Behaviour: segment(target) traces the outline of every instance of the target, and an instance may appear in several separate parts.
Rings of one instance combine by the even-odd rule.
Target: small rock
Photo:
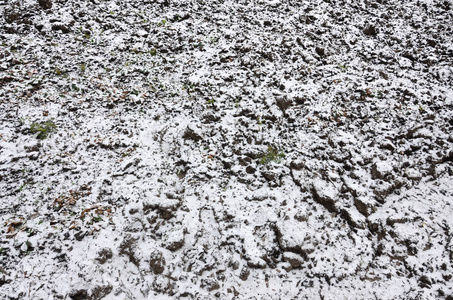
[[[303,246],[305,243],[305,239],[306,235],[304,231],[297,229],[301,227],[299,221],[287,220],[278,223],[275,227],[275,233],[279,242],[281,249],[286,252],[293,252],[302,255],[306,255],[305,250],[304,252]]]
[[[354,203],[357,209],[360,213],[366,217],[370,216],[375,210],[375,208],[373,205],[372,200],[367,197],[358,197],[354,198]]]
[[[88,297],[88,293],[86,289],[77,289],[79,290],[74,290],[69,293],[69,295],[70,299],[77,300],[86,300]]]
[[[250,174],[254,174],[256,172],[256,168],[252,167],[253,166],[248,166],[246,169],[246,173]]]
[[[381,77],[386,80],[390,79],[389,78],[389,75],[387,73],[383,71],[379,71],[379,73],[380,77]]]
[[[432,284],[431,280],[425,275],[421,276],[418,280],[418,283],[421,288],[430,288]]]
[[[412,53],[411,53],[407,51],[406,51],[402,53],[401,56],[408,59],[412,61],[416,61],[417,60]]]
[[[24,144],[24,149],[27,153],[32,152],[37,152],[41,146],[41,143],[38,139],[37,141],[33,141],[25,145]]]
[[[74,236],[77,241],[82,241],[85,236],[87,235],[87,231],[79,231],[75,233]]]
[[[126,226],[124,230],[127,232],[134,232],[134,233],[143,231],[143,225],[140,221],[136,221]]]
[[[220,120],[220,117],[217,115],[209,111],[209,112],[204,113],[201,118],[203,122],[203,123],[207,123],[216,122]]]
[[[315,51],[320,57],[324,57],[325,55],[325,49],[320,47],[316,47],[315,50]]]
[[[66,254],[64,253],[61,254],[56,256],[53,258],[59,262],[59,263],[63,263],[68,261],[68,258]]]
[[[406,168],[405,175],[408,179],[415,180],[420,180],[422,177],[422,175],[418,170],[411,168],[407,169]]]
[[[248,278],[250,274],[250,272],[249,268],[248,268],[244,266],[241,270],[239,277],[241,280],[246,281]]]
[[[121,254],[125,255],[129,257],[130,261],[136,265],[138,265],[138,260],[135,255],[135,251],[137,240],[137,238],[134,238],[129,235],[124,238],[119,247],[119,254]]]
[[[432,47],[436,47],[437,44],[436,40],[431,39],[427,39],[427,44]]]
[[[314,200],[322,205],[331,212],[337,212],[336,203],[338,196],[338,191],[336,187],[332,184],[321,180],[316,180],[313,184],[311,189],[313,196]]]
[[[245,199],[249,201],[259,201],[270,200],[274,200],[276,199],[275,195],[271,194],[267,188],[261,188],[254,191],[251,196],[247,196]]]
[[[262,174],[265,179],[269,182],[277,183],[278,180],[280,176],[279,176],[280,174],[279,173],[272,170],[266,170],[261,172],[263,173]]]
[[[383,161],[376,163],[372,166],[371,170],[371,174],[373,179],[383,179],[393,171],[393,168],[391,164],[387,162]]]
[[[387,182],[381,182],[381,183],[377,185],[373,188],[373,192],[376,196],[376,200],[381,203],[384,203],[387,196],[391,194],[395,189],[395,187],[391,184]]]
[[[346,208],[348,209],[342,209],[341,212],[340,216],[347,221],[350,226],[357,228],[364,229],[365,227],[365,222],[366,220],[364,216],[360,214],[357,210],[350,208]]]
[[[366,281],[372,282],[379,281],[381,280],[381,277],[373,274],[374,275],[366,275],[362,277],[359,278],[363,281],[367,280]]]
[[[143,210],[145,215],[150,213],[152,211],[157,211],[162,218],[167,220],[175,216],[175,212],[180,205],[181,200],[177,199],[165,199],[151,195],[147,195],[148,199],[143,204]]]
[[[283,262],[279,264],[279,267],[283,269],[287,272],[289,272],[293,269],[290,263],[286,262]]]
[[[393,217],[388,217],[386,221],[386,224],[392,226],[395,224],[403,224],[407,222],[408,222],[408,218],[403,216],[391,216]]]
[[[352,255],[350,254],[345,254],[344,257],[344,261],[348,263],[354,262],[353,261],[354,259]]]
[[[306,212],[307,211],[299,211],[294,215],[294,219],[300,222],[307,222],[309,218],[309,217]]]
[[[198,131],[194,126],[188,125],[190,126],[187,126],[186,130],[184,133],[183,138],[186,139],[195,141],[199,141],[202,140],[202,136],[201,135]]]
[[[111,259],[113,256],[112,250],[109,248],[103,248],[98,252],[96,260],[98,260],[100,264],[104,264],[107,260]]]
[[[39,153],[32,153],[28,155],[27,158],[29,158],[31,160],[37,160],[39,157]]]
[[[113,289],[114,288],[110,285],[106,285],[104,286],[97,286],[92,289],[90,295],[87,299],[92,300],[99,300],[104,298],[108,295],[110,294]]]
[[[35,27],[40,33],[44,27],[44,25],[42,24],[35,24]]]
[[[380,148],[382,149],[386,149],[392,151],[394,151],[396,147],[395,146],[394,144],[389,141],[385,141],[381,143]]]
[[[4,18],[6,22],[6,23],[11,24],[15,22],[18,22],[21,18],[21,13],[18,11],[14,9],[10,10],[5,10],[4,13]]]
[[[290,163],[290,168],[293,170],[298,170],[298,171],[304,168],[305,164],[304,161],[300,160],[295,160]]]
[[[139,208],[131,208],[130,207],[129,214],[133,215],[137,213],[138,211],[139,213]]]
[[[171,283],[169,279],[163,276],[156,276],[152,284],[152,289],[157,292],[160,293],[169,294],[169,295],[173,294],[174,285]]]
[[[52,1],[50,0],[38,0],[38,3],[41,8],[46,9],[51,9],[52,7]]]
[[[52,25],[52,30],[55,31],[60,31],[65,34],[70,32],[70,28],[68,26],[61,24],[56,24]]]
[[[254,269],[263,269],[267,267],[267,262],[262,259],[258,257],[251,257],[247,259],[247,266]]]
[[[447,154],[443,156],[441,161],[444,163],[447,162],[452,162],[453,160],[453,151],[449,151],[448,154]]]
[[[304,258],[302,256],[292,252],[284,252],[283,255],[283,260],[287,262],[291,265],[292,268],[297,268],[301,266],[304,262]]]
[[[211,291],[219,289],[220,287],[219,283],[214,279],[212,278],[206,278],[201,281],[201,285],[200,286],[205,289],[209,291]]]
[[[363,33],[370,36],[375,36],[377,33],[376,27],[373,25],[368,24],[363,30]]]
[[[155,274],[161,274],[165,269],[166,262],[162,252],[158,250],[156,250],[152,252],[150,256],[150,268],[153,272]]]
[[[171,251],[175,251],[179,249],[184,245],[185,239],[184,234],[184,230],[182,229],[178,229],[168,233],[167,237],[164,243],[165,248]]]
[[[292,105],[292,103],[291,99],[287,99],[289,98],[285,96],[279,96],[281,97],[276,97],[276,103],[279,108],[284,112]]]

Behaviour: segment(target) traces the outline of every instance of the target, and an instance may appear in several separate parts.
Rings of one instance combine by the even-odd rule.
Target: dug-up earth
[[[453,299],[453,1],[431,0],[338,0],[207,1],[165,0],[0,0],[0,299]]]

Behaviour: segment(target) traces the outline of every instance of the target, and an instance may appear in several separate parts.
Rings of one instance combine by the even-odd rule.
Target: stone
[[[432,284],[431,280],[425,275],[421,276],[418,280],[418,283],[421,288],[430,288]]]
[[[79,290],[74,290],[69,293],[69,295],[70,299],[77,300],[84,300],[88,299],[88,293],[86,289],[77,289]]]
[[[266,261],[261,258],[254,256],[256,257],[251,257],[247,258],[247,266],[254,269],[263,269],[267,267],[267,265]]]
[[[99,300],[104,298],[112,292],[113,288],[111,285],[106,285],[102,286],[97,286],[92,289],[90,293],[90,296],[86,299],[93,300]]]
[[[41,142],[38,140],[34,140],[36,141],[31,141],[31,142],[24,145],[24,150],[28,153],[33,152],[37,152],[41,146]]]
[[[375,194],[377,202],[384,203],[387,196],[391,194],[395,189],[395,187],[391,184],[387,182],[383,182],[383,180],[381,183],[376,185],[373,189],[373,193]]]
[[[422,178],[422,174],[417,170],[412,168],[409,168],[405,170],[405,177],[412,180],[420,180]]]
[[[203,123],[209,123],[216,122],[220,120],[220,117],[217,115],[209,111],[204,113],[201,118]]]
[[[377,34],[377,31],[375,26],[370,24],[368,24],[363,30],[363,32],[365,35],[374,36]]]
[[[55,25],[51,25],[53,26],[51,27],[53,31],[60,31],[65,34],[70,32],[70,28],[66,25],[62,24],[53,24]]]
[[[276,236],[278,240],[278,243],[282,251],[296,253],[305,256],[307,253],[303,250],[304,247],[306,235],[303,230],[297,229],[301,227],[301,223],[295,220],[287,220],[277,223],[274,229]]]
[[[152,252],[150,256],[150,267],[151,271],[155,274],[162,274],[165,269],[166,262],[162,252],[158,250],[156,250]]]
[[[253,166],[248,166],[246,169],[246,173],[250,174],[254,174],[256,172],[256,168],[252,167]]]
[[[5,10],[4,13],[4,18],[6,22],[6,23],[11,24],[20,20],[21,16],[20,12],[16,10]]]
[[[377,163],[376,163],[372,166],[371,171],[371,175],[373,179],[385,179],[386,176],[391,174],[392,170],[393,172],[393,167],[388,162],[382,161]]]
[[[214,290],[216,290],[220,288],[220,286],[218,282],[215,279],[211,278],[206,278],[201,281],[201,285],[200,286],[205,289],[209,291],[210,292]]]
[[[38,0],[38,3],[41,8],[45,9],[45,10],[53,8],[52,7],[52,1],[50,0]]]
[[[198,131],[194,126],[189,125],[184,133],[183,138],[187,140],[199,141],[202,140],[202,136],[201,135]]]
[[[249,201],[258,201],[271,200],[275,200],[276,198],[274,194],[270,192],[269,191],[267,188],[260,188],[256,190],[255,189],[251,195],[246,197],[245,199]]]
[[[355,197],[354,199],[354,203],[357,209],[360,213],[366,217],[370,216],[375,210],[375,208],[373,204],[374,200],[373,202],[369,197]]]
[[[136,256],[134,251],[136,247],[137,239],[129,235],[127,235],[123,240],[120,245],[119,248],[119,254],[125,255],[128,256],[130,261],[136,265],[138,265],[139,262]]]
[[[170,279],[163,276],[156,276],[152,284],[152,289],[157,292],[166,294],[171,295],[175,292],[173,290],[174,288],[174,284],[168,280]]]
[[[143,224],[139,221],[138,220],[133,222],[132,223],[127,225],[124,230],[126,232],[130,232],[134,233],[143,231]]]
[[[304,262],[305,261],[303,257],[301,255],[291,252],[284,252],[283,255],[283,260],[287,262],[291,265],[292,268],[297,268],[301,266]]]
[[[82,241],[85,236],[87,235],[87,231],[81,231],[83,230],[76,232],[74,235],[75,239],[78,241]]]
[[[151,213],[149,212],[154,211],[158,213],[160,217],[166,220],[170,219],[175,216],[175,213],[178,207],[180,206],[181,202],[179,199],[166,199],[154,196],[155,195],[147,195],[148,199],[143,204],[143,210],[145,215]]]
[[[403,216],[391,216],[387,218],[386,223],[388,225],[393,226],[395,224],[403,224],[409,221],[407,217]]]
[[[338,196],[338,191],[334,185],[328,182],[322,181],[317,179],[312,185],[311,189],[314,200],[322,205],[330,212],[337,212],[336,204]]]
[[[365,228],[366,218],[355,209],[351,208],[346,208],[348,209],[342,209],[340,215],[343,219],[347,221],[350,226],[357,228],[363,229]]]
[[[304,161],[303,161],[299,159],[297,160],[295,160],[291,161],[290,166],[290,167],[292,170],[296,170],[298,171],[303,169],[305,165]]]
[[[246,281],[248,278],[250,274],[250,272],[249,268],[244,266],[241,270],[239,277],[241,280]]]
[[[326,55],[325,50],[325,49],[320,47],[316,47],[315,50],[315,51],[320,57],[324,57]]]
[[[292,100],[290,99],[286,96],[278,96],[280,97],[276,97],[276,103],[279,108],[284,112],[292,105]]]
[[[104,264],[107,260],[111,259],[113,256],[112,250],[109,248],[102,248],[97,254],[96,260],[99,261],[100,264]]]
[[[166,239],[164,243],[164,247],[167,249],[171,251],[175,251],[179,249],[184,245],[185,239],[184,234],[184,230],[182,229],[176,229],[178,230],[171,231],[167,234]]]

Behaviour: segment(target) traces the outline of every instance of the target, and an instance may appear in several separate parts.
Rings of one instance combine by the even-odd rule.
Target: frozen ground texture
[[[453,299],[453,3],[449,1],[326,1],[222,1],[134,0],[100,1],[4,0],[0,2],[0,291],[1,299],[309,299]]]

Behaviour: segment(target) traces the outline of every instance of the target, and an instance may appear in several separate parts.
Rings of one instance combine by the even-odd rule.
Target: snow
[[[451,1],[388,1],[381,3],[349,2],[215,1],[211,2],[163,1],[52,1],[52,8],[44,9],[35,1],[13,0],[0,4],[0,213],[0,298],[11,299],[369,299],[441,299],[453,296],[452,265],[452,115],[453,95]],[[31,124],[54,122],[56,130],[40,141]],[[162,253],[164,271],[157,275],[151,268],[152,253]],[[371,24],[376,31],[363,30]]]

